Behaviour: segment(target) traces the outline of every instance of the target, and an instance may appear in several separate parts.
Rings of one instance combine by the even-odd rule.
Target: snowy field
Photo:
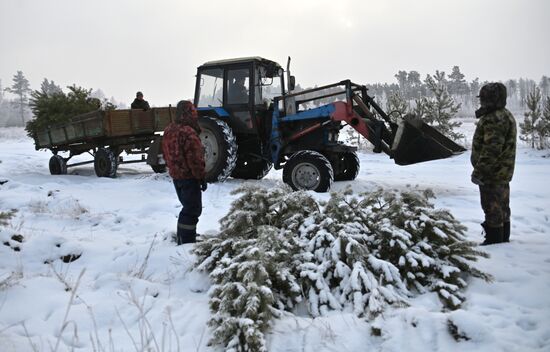
[[[147,335],[153,335],[152,351],[207,351],[220,349],[206,345],[210,337],[208,297],[209,281],[205,275],[190,271],[193,262],[192,245],[176,247],[171,240],[180,206],[168,175],[155,174],[144,164],[121,165],[116,179],[96,178],[92,164],[71,168],[68,175],[52,176],[48,170],[49,152],[35,151],[32,141],[19,129],[0,129],[0,210],[18,209],[8,226],[0,227],[0,253],[0,351],[138,351]],[[485,247],[492,257],[480,261],[477,266],[495,277],[494,283],[488,283],[475,279],[469,282],[466,305],[460,311],[444,312],[436,294],[425,294],[415,299],[411,307],[390,310],[372,322],[339,312],[317,319],[289,315],[276,321],[267,338],[270,351],[550,351],[550,158],[547,152],[537,152],[520,145],[517,156],[516,174],[511,185],[512,228],[511,243]],[[467,235],[473,241],[482,241],[480,223],[483,217],[477,188],[469,180],[471,170],[468,152],[458,157],[403,167],[394,165],[384,154],[361,153],[361,172],[355,182],[338,182],[332,187],[335,192],[351,184],[355,190],[431,188],[437,197],[436,205],[447,209],[468,228]],[[226,214],[234,197],[229,193],[244,182],[231,179],[224,183],[210,185],[203,197],[204,210],[198,226],[199,233],[215,233],[219,228],[218,220]],[[263,181],[245,181],[270,188],[281,183],[281,171],[271,171]],[[447,321],[449,316],[469,339],[456,342],[448,332]],[[468,142],[473,132],[472,123],[463,127]],[[381,336],[371,335],[373,325],[381,329]],[[317,199],[328,199],[328,194],[313,194]],[[24,236],[21,243],[13,238],[13,234]]]

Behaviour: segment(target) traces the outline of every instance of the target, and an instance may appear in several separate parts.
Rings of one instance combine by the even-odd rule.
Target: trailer
[[[52,175],[66,174],[68,168],[93,163],[96,175],[100,177],[115,177],[118,165],[132,163],[144,162],[151,166],[152,170],[157,173],[166,172],[166,166],[162,157],[161,138],[161,133],[164,129],[175,117],[175,108],[169,107],[154,108],[145,111],[136,109],[125,109],[106,111],[99,110],[72,117],[68,122],[50,127],[39,131],[35,134],[35,149],[50,149],[53,154],[49,162],[49,170]],[[88,161],[69,163],[73,157],[85,153],[90,154],[93,159]],[[124,160],[120,153],[137,154],[143,156],[138,160]],[[68,152],[69,156],[62,156],[59,152]]]

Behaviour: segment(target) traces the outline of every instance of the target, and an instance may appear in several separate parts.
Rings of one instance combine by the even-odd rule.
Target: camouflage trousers
[[[502,227],[504,223],[510,221],[511,210],[509,205],[510,201],[510,190],[509,183],[504,184],[496,184],[479,186],[480,190],[481,206],[485,215],[485,224],[490,227]]]

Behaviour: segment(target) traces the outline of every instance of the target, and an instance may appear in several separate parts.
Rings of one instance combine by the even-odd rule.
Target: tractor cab
[[[272,104],[273,98],[284,94],[284,80],[282,67],[276,62],[259,57],[247,57],[242,58],[212,61],[208,62],[198,67],[194,102],[198,109],[200,115],[205,116],[214,114],[220,118],[225,119],[236,135],[258,135],[262,138],[266,138],[271,126]]]

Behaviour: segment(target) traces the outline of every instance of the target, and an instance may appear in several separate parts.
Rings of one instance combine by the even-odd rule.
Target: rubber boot
[[[183,225],[178,224],[177,233],[177,244],[178,246],[183,244],[190,243],[195,243],[196,241],[196,230],[192,229],[188,229],[182,228],[186,225],[181,226]]]
[[[510,221],[503,223],[503,242],[510,242]]]
[[[484,223],[481,224],[485,232],[485,240],[479,245],[483,246],[487,245],[496,244],[503,242],[503,227],[490,227],[488,226]]]
[[[182,234],[178,234],[177,239],[177,245],[180,245],[188,243],[195,243],[196,241],[196,234],[192,233],[186,233]]]

